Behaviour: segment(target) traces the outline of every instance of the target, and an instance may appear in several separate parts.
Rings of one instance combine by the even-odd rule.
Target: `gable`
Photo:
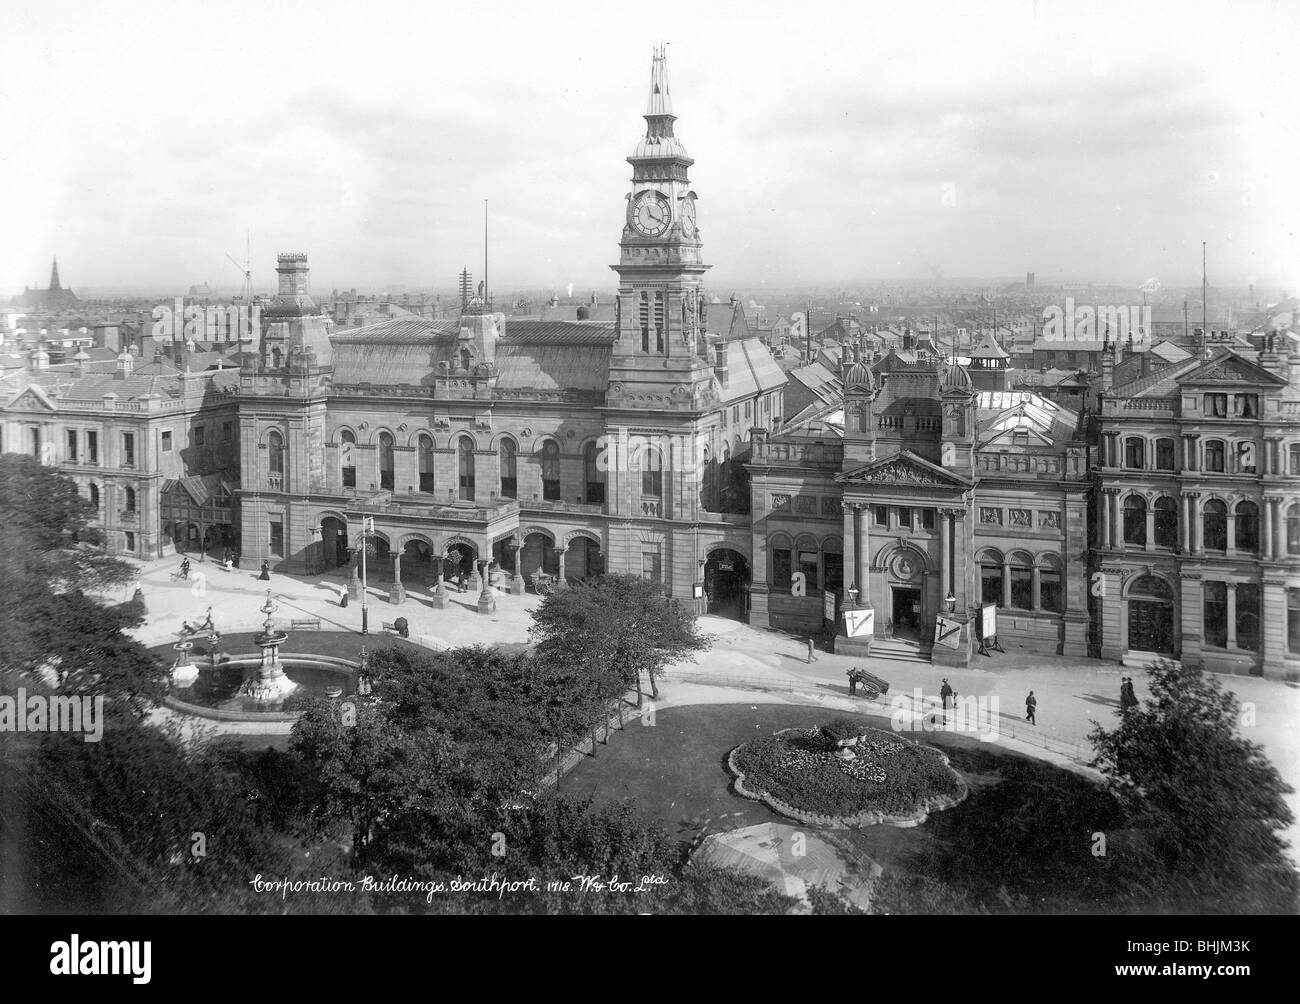
[[[848,485],[908,485],[931,486],[943,488],[968,488],[974,483],[906,450],[882,459],[874,461],[856,469],[836,475],[835,481]]]
[[[1286,386],[1287,380],[1229,351],[1207,361],[1176,380],[1180,387],[1204,385]]]
[[[39,386],[31,385],[6,406],[8,409],[19,410],[56,411],[58,407]]]

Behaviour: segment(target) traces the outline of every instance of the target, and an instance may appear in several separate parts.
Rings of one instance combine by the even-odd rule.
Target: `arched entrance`
[[[569,539],[565,559],[565,574],[567,580],[581,580],[596,577],[605,573],[604,559],[599,542],[587,537],[581,536]]]
[[[444,580],[453,581],[458,584],[463,580],[468,582],[469,577],[475,572],[475,562],[477,558],[477,550],[471,543],[461,541],[449,544],[446,549],[444,566],[443,570]]]
[[[525,536],[519,552],[520,574],[522,574],[529,586],[533,585],[530,577],[539,570],[552,575],[558,575],[558,556],[555,549],[553,538],[539,531],[532,531]]]
[[[1167,582],[1153,575],[1143,575],[1134,581],[1127,598],[1128,630],[1128,648],[1133,651],[1151,652],[1174,655],[1174,626],[1173,591]]]
[[[745,603],[750,577],[750,571],[747,559],[737,551],[725,548],[719,548],[710,552],[704,568],[704,587],[707,613],[739,620],[743,620],[747,612]]]
[[[348,565],[349,559],[347,523],[336,517],[325,517],[321,522],[322,558],[327,569]]]
[[[430,582],[433,577],[433,550],[428,542],[418,539],[411,539],[406,542],[401,551],[401,572],[404,582]]]

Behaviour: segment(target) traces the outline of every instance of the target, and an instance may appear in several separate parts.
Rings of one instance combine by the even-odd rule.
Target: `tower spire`
[[[668,85],[666,67],[666,43],[661,43],[653,48],[652,70],[646,118],[666,116],[673,117],[671,98]]]
[[[58,272],[57,257],[54,257],[53,262],[49,290],[53,292],[61,291],[61,286]]]

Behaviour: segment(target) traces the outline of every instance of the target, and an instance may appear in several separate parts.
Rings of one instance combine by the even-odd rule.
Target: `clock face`
[[[682,204],[682,231],[685,237],[693,237],[696,232],[696,213],[695,200],[692,198],[686,198]]]
[[[636,197],[631,209],[631,222],[634,229],[644,237],[659,237],[667,231],[672,221],[671,209],[666,198],[657,192],[645,191]]]

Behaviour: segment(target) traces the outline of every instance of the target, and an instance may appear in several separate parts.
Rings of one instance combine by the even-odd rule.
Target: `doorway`
[[[892,592],[893,600],[892,607],[893,637],[919,643],[921,622],[921,595],[919,589],[893,587]]]

